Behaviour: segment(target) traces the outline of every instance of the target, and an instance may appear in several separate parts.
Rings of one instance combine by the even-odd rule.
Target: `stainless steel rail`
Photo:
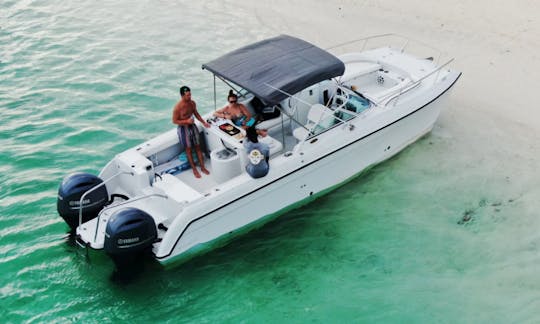
[[[385,34],[381,34],[352,40],[335,45],[325,48],[327,50],[332,50],[359,42],[364,42],[359,52],[364,51],[369,41],[374,39],[383,38],[388,38],[392,37],[404,39],[404,43],[400,47],[400,51],[404,52],[411,42],[418,44],[435,51],[437,54],[437,60],[434,62],[438,65],[439,62],[442,55],[442,51],[430,45],[418,40],[414,39],[401,35],[393,33],[387,33]]]
[[[82,223],[82,217],[83,201],[86,196],[90,193],[101,187],[116,177],[123,174],[127,174],[134,175],[134,173],[133,172],[125,171],[121,171],[105,180],[101,183],[93,187],[85,192],[81,197],[79,203],[79,227]]]
[[[383,97],[380,101],[381,102],[386,100],[388,103],[393,100],[396,99],[394,103],[394,105],[397,103],[397,99],[403,94],[411,90],[420,84],[421,82],[435,73],[437,73],[437,77],[435,78],[434,83],[437,82],[440,71],[452,62],[454,61],[454,57],[442,65],[431,71],[417,80],[411,84],[406,85],[400,88],[400,89],[399,93],[389,94]]]
[[[168,196],[163,194],[155,193],[150,194],[136,197],[133,198],[115,205],[106,207],[100,212],[97,218],[96,225],[95,233],[94,237],[94,241],[96,240],[99,227],[100,223],[99,221],[102,213],[106,210],[111,208],[120,206],[128,203],[132,203],[132,202],[147,198],[154,197],[154,196],[159,197],[166,199],[168,198]]]

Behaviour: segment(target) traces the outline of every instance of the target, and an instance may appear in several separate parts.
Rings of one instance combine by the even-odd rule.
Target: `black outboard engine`
[[[110,255],[115,262],[119,267],[134,260],[143,253],[148,251],[157,238],[157,229],[153,218],[145,212],[139,209],[130,207],[115,212],[108,221],[105,233],[104,249],[107,254]]]
[[[63,180],[58,190],[57,209],[60,215],[73,230],[79,225],[79,210],[80,199],[84,193],[102,183],[104,181],[95,175],[85,173],[76,173],[68,176]],[[108,193],[105,184],[86,195],[82,205],[82,221],[83,223],[96,217],[101,209],[108,203]]]

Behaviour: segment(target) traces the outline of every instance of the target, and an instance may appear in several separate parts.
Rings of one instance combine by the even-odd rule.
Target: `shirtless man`
[[[206,128],[210,127],[210,124],[203,120],[196,108],[196,103],[191,100],[191,95],[190,88],[186,86],[182,86],[180,89],[181,100],[177,102],[173,109],[172,120],[173,123],[178,125],[177,132],[180,143],[185,149],[188,160],[196,178],[200,178],[201,176],[197,169],[192,156],[192,147],[195,147],[196,152],[202,173],[209,175],[209,171],[204,167],[204,161],[200,147],[199,136],[197,128],[195,124],[193,116],[195,116]]]

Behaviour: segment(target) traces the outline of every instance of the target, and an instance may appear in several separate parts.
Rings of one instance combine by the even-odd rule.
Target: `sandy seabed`
[[[540,306],[537,274],[540,269],[540,177],[537,170],[540,165],[540,108],[538,102],[540,82],[540,2],[534,1],[431,1],[410,0],[401,2],[386,0],[346,1],[288,1],[274,0],[254,5],[245,1],[234,1],[256,16],[262,25],[279,33],[292,34],[324,47],[373,35],[395,33],[434,46],[442,52],[442,60],[454,57],[451,67],[464,73],[455,88],[432,133],[446,144],[438,156],[419,154],[414,162],[420,169],[427,161],[421,159],[441,159],[436,162],[441,174],[453,173],[447,180],[448,194],[436,192],[434,196],[470,202],[471,209],[464,209],[464,216],[473,211],[481,214],[468,234],[464,234],[460,245],[464,252],[475,254],[481,259],[486,257],[490,262],[471,262],[464,271],[462,277],[449,285],[463,285],[463,304],[455,307],[478,307],[478,313],[491,309],[509,319],[528,321],[537,321],[535,308]],[[447,233],[454,230],[450,225],[443,230]],[[502,206],[508,206],[507,210],[500,211]]]

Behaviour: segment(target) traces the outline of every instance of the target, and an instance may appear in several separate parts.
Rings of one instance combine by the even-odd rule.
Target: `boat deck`
[[[218,181],[216,173],[216,169],[211,158],[205,157],[204,164],[211,174],[207,175],[200,171],[199,165],[197,162],[197,168],[202,178],[196,178],[191,168],[180,171],[177,171],[171,174],[184,183],[198,192],[203,195],[207,193],[214,188],[226,182],[227,181]],[[288,127],[282,135],[281,131],[273,131],[268,134],[273,138],[283,144],[283,148],[272,155],[269,162],[271,166],[273,158],[281,155],[284,153],[293,149],[297,142]],[[181,163],[179,159],[174,159],[166,163],[159,165],[155,170],[157,174],[161,174],[165,171],[172,170],[180,165]],[[237,176],[236,174],[229,179],[231,179]],[[243,169],[240,174],[245,172]]]

